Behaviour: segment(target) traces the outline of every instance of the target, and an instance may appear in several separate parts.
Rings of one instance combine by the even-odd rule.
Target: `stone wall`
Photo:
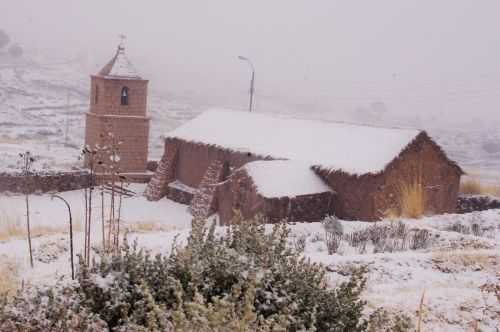
[[[492,209],[500,209],[500,199],[495,197],[479,195],[472,195],[474,196],[467,195],[459,196],[457,202],[457,210],[456,212],[461,214],[466,213],[477,211],[482,211]]]
[[[181,204],[189,205],[191,202],[193,198],[194,194],[191,192],[182,190],[179,188],[172,187],[168,187],[166,193],[166,197],[171,200],[172,200]]]
[[[38,174],[25,177],[18,174],[0,173],[0,192],[21,193],[34,193],[57,192],[81,189],[87,187],[90,180],[90,175],[85,172],[66,172],[62,173]]]

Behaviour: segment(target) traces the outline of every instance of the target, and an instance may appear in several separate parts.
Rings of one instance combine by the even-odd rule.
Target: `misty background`
[[[122,34],[126,35],[125,45],[127,55],[142,76],[150,80],[147,112],[151,118],[149,158],[159,159],[163,151],[165,133],[181,125],[209,107],[220,107],[247,110],[251,72],[248,64],[238,59],[240,54],[251,59],[256,68],[255,112],[273,113],[289,117],[424,129],[471,175],[500,184],[500,19],[500,0],[418,0],[336,1],[260,0],[250,1],[228,0],[197,1],[151,0],[0,0],[0,29],[10,36],[9,44],[0,49],[0,172],[17,170],[18,154],[26,149],[37,152],[40,168],[48,171],[80,167],[78,156],[84,140],[84,114],[88,111],[90,82],[89,75],[97,73],[114,55]]]
[[[500,19],[500,0],[467,1],[462,0],[416,1],[385,0],[377,1],[299,1],[289,0],[239,1],[97,0],[1,0],[0,5],[0,27],[28,51],[42,52],[55,61],[65,58],[75,58],[83,63],[82,70],[94,73],[108,61],[115,51],[120,33],[125,33],[127,54],[142,75],[151,80],[150,88],[157,93],[188,98],[202,105],[246,108],[250,71],[247,65],[237,59],[238,54],[250,57],[256,68],[256,109],[269,111],[290,112],[299,111],[304,113],[337,115],[342,119],[373,108],[396,115],[418,115],[428,119],[455,121],[473,118],[490,124],[500,120]]]

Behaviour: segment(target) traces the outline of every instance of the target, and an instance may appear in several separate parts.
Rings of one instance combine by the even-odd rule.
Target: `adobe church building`
[[[383,218],[389,210],[400,211],[400,193],[402,184],[421,183],[426,213],[432,214],[455,212],[460,179],[463,172],[424,131],[408,129],[382,128],[339,123],[280,118],[268,115],[226,110],[210,110],[166,135],[164,154],[152,179],[147,186],[145,194],[149,200],[158,200],[165,196],[176,201],[189,205],[193,216],[202,218],[218,212],[222,224],[229,222],[238,210],[246,219],[260,213],[271,223],[285,219],[289,221],[319,221],[331,213],[343,219],[374,221]]]
[[[141,78],[125,55],[125,48],[120,44],[114,57],[102,69],[98,74],[91,76],[90,110],[86,115],[85,145],[94,150],[100,148],[113,146],[119,157],[115,159],[120,173],[138,177],[146,173],[148,153],[149,126],[150,120],[146,113],[147,105],[148,80]],[[109,151],[100,153],[98,159],[109,165],[111,155]],[[89,158],[85,157],[85,166],[89,168]],[[102,168],[96,166],[96,172],[102,172]]]

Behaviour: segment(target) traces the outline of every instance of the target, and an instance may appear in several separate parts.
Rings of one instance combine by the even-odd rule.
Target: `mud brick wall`
[[[98,76],[91,76],[90,112],[95,114],[102,115],[137,116],[146,116],[147,102],[148,80],[112,79],[108,79]],[[128,105],[121,105],[121,93],[123,87],[127,87],[129,92]]]
[[[241,213],[244,219],[251,218],[259,214],[269,223],[276,223],[285,220],[289,222],[315,222],[323,220],[324,217],[332,213],[334,193],[328,192],[292,197],[266,198],[260,195],[252,180],[245,170],[241,169],[236,172],[226,181],[220,184],[217,189],[217,198],[218,210],[221,223],[225,224],[229,223],[234,216],[236,210]]]
[[[425,211],[430,214],[455,213],[456,209],[459,189],[460,179],[462,172],[455,164],[449,163],[441,149],[423,132],[420,136],[402,152],[392,163],[388,165],[380,180],[380,188],[375,195],[375,215],[381,217],[383,213],[384,209],[393,208],[397,210],[400,208],[398,203],[395,199],[400,191],[401,182],[410,183],[419,182],[422,186]]]
[[[109,79],[99,76],[91,76],[91,85],[90,109],[86,116],[85,143],[91,147],[111,145],[111,140],[108,134],[113,132],[116,142],[122,142],[119,147],[119,154],[120,158],[119,165],[120,171],[125,173],[138,172],[145,172],[147,167],[149,128],[150,119],[146,116],[147,106],[147,96],[148,80]],[[121,105],[121,92],[124,87],[128,87],[128,105]],[[98,158],[105,162],[109,160],[109,156],[102,156]],[[88,167],[88,158],[84,163]],[[99,173],[103,170],[96,169]]]
[[[90,182],[90,175],[85,172],[66,172],[64,173],[56,173],[32,175],[25,177],[18,174],[0,173],[0,192],[21,193],[36,193],[57,192],[81,189],[87,187]]]
[[[145,172],[147,164],[149,131],[149,118],[141,117],[117,117],[104,115],[100,116],[90,113],[86,113],[87,120],[86,133],[86,144],[92,147],[96,145],[103,146],[107,146],[111,145],[111,139],[106,133],[113,133],[116,142],[121,142],[118,153],[120,158],[119,167],[121,172]],[[107,160],[110,158],[105,156],[100,156],[100,160]],[[88,159],[85,164],[88,165]]]
[[[271,157],[261,156],[250,153],[232,151],[214,146],[189,142],[176,138],[166,138],[165,150],[167,151],[174,146],[179,146],[178,158],[175,170],[175,178],[185,184],[194,188],[198,188],[205,173],[209,166],[217,160],[223,163],[227,163],[232,170],[239,168],[249,162],[257,160],[271,160]]]
[[[356,220],[375,221],[381,219],[390,210],[400,211],[401,185],[418,182],[422,184],[425,211],[430,214],[453,213],[456,209],[460,178],[462,171],[453,163],[449,161],[442,150],[423,132],[390,163],[383,172],[375,174],[367,174],[360,176],[348,174],[340,171],[331,171],[317,167],[313,168],[337,194],[333,200],[333,209],[338,217],[347,220]]]

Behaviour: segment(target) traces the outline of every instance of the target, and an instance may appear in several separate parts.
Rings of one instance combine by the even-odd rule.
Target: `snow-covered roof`
[[[174,137],[189,141],[215,145],[232,150],[250,152],[259,155],[291,160],[302,161],[308,164],[344,171],[353,174],[377,173],[384,170],[387,164],[391,162],[420,132],[419,130],[386,128],[365,126],[333,122],[325,122],[285,118],[255,113],[227,110],[213,109],[205,112],[165,136]]]
[[[125,51],[123,47],[119,46],[115,55],[108,64],[103,67],[99,73],[100,76],[111,79],[141,79],[141,78],[132,64],[125,55]]]
[[[272,160],[270,161],[256,161],[245,164],[243,167],[252,179],[258,191],[262,196],[270,198],[275,197],[291,197],[332,191],[314,172],[309,165],[301,162],[286,160]]]

